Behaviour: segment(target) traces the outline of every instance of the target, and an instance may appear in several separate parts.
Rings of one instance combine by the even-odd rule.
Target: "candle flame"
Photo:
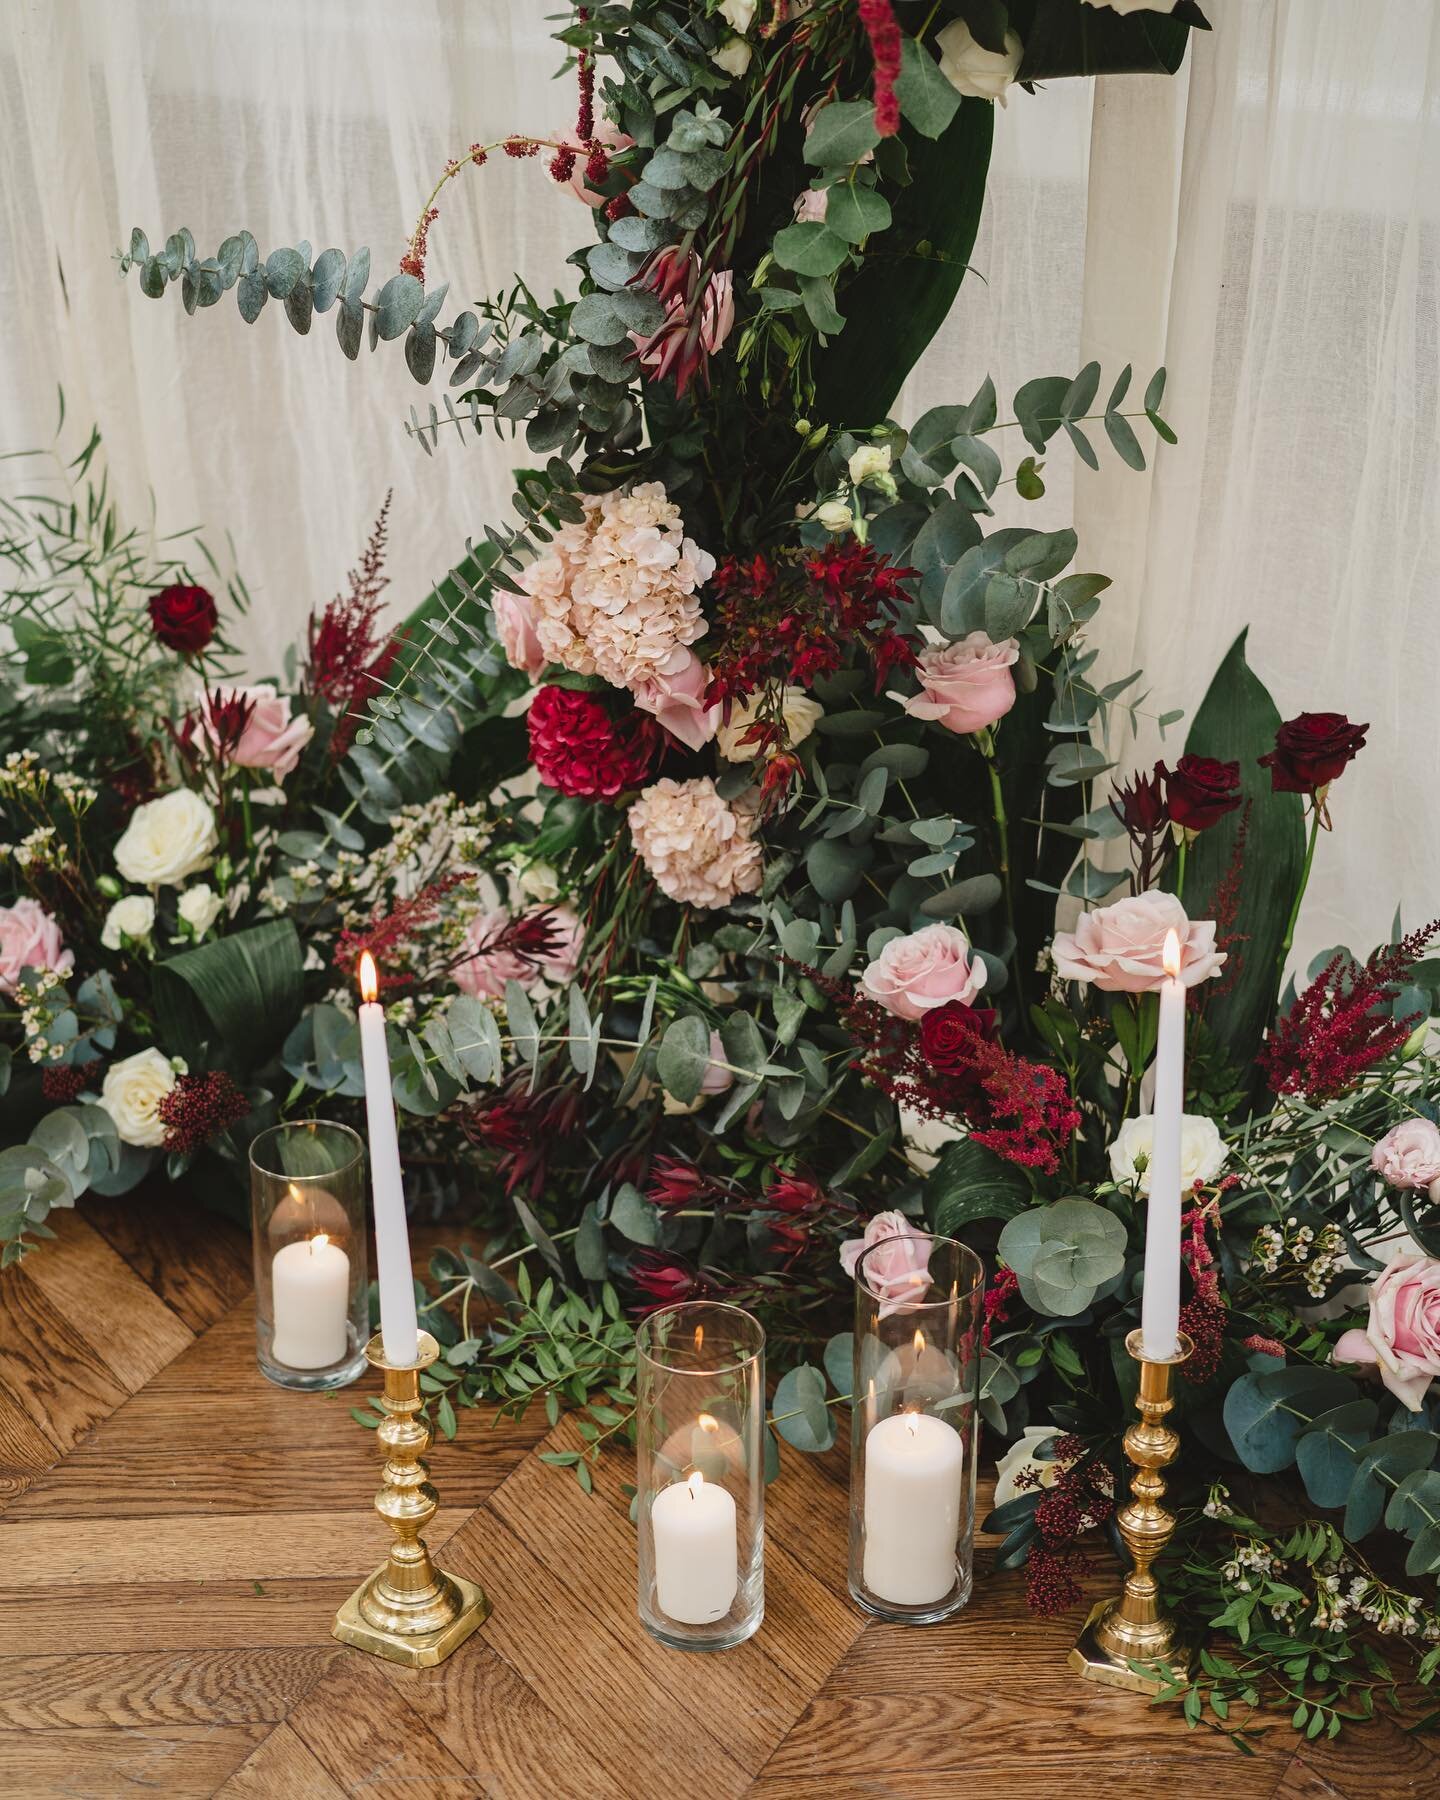
[[[368,949],[361,953],[359,961],[359,984],[362,998],[367,1004],[377,1001],[379,988],[378,973],[374,959]]]
[[[318,1248],[328,1246],[330,1241],[327,1233],[321,1232],[315,1234],[308,1240],[310,1252],[312,1256]]]
[[[719,1423],[713,1416],[705,1412],[701,1412],[698,1416],[698,1424],[701,1429],[711,1433],[717,1432],[719,1428]]]
[[[922,1330],[917,1329],[914,1336],[913,1345],[915,1354],[918,1359],[923,1354],[927,1344]]]
[[[694,1340],[694,1348],[697,1355],[701,1352],[703,1346],[704,1334],[704,1327],[702,1323],[695,1327]]]
[[[688,1479],[686,1484],[693,1499],[698,1497],[698,1493],[703,1484],[703,1474],[697,1469]]]
[[[1182,956],[1179,935],[1173,928],[1167,932],[1164,942],[1162,954],[1162,964],[1167,975],[1173,978],[1178,978],[1182,969]]]

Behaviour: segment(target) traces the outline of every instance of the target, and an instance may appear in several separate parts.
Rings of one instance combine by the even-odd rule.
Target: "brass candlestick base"
[[[1146,1358],[1142,1348],[1142,1333],[1137,1330],[1128,1335],[1125,1347],[1141,1368],[1136,1405],[1142,1420],[1128,1429],[1124,1441],[1128,1458],[1138,1469],[1131,1483],[1132,1500],[1117,1515],[1117,1525],[1134,1561],[1120,1598],[1096,1607],[1068,1661],[1085,1679],[1138,1692],[1157,1693],[1165,1683],[1131,1668],[1130,1663],[1174,1665],[1174,1624],[1160,1609],[1157,1582],[1150,1568],[1173,1534],[1175,1518],[1159,1504],[1167,1486],[1160,1471],[1173,1462],[1179,1450],[1179,1435],[1163,1423],[1171,1408],[1171,1370],[1193,1354],[1193,1342],[1181,1332],[1175,1356],[1160,1362]]]
[[[396,1536],[387,1562],[349,1597],[338,1611],[332,1633],[339,1641],[407,1666],[433,1666],[445,1659],[476,1630],[489,1613],[488,1599],[477,1584],[436,1570],[420,1532],[437,1510],[438,1497],[421,1457],[432,1441],[429,1429],[417,1416],[420,1408],[419,1372],[439,1357],[439,1345],[431,1335],[421,1331],[416,1363],[404,1367],[385,1360],[382,1337],[376,1334],[366,1346],[367,1361],[384,1372],[386,1417],[377,1434],[386,1452],[382,1483],[374,1505]]]

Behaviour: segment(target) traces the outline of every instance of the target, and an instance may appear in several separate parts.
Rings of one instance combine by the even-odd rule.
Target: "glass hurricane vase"
[[[927,1257],[897,1251],[895,1240],[880,1240],[856,1262],[850,1511],[849,1589],[859,1606],[880,1617],[919,1625],[948,1618],[968,1602],[972,1585],[978,1407],[984,1274],[979,1257],[954,1239],[932,1236]]]

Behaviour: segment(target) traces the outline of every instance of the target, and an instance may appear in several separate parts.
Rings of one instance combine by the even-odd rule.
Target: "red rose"
[[[926,1011],[920,1021],[920,1048],[931,1068],[941,1074],[958,1075],[972,1073],[974,1065],[973,1051],[976,1040],[990,1037],[996,1017],[994,1010],[973,1008],[961,1002],[953,1001]]]
[[[1274,748],[1258,759],[1259,765],[1270,769],[1273,791],[1312,794],[1335,780],[1363,746],[1369,724],[1353,725],[1344,714],[1328,713],[1303,713],[1279,727]]]
[[[1185,755],[1180,758],[1174,771],[1168,771],[1163,763],[1156,764],[1156,776],[1164,780],[1170,818],[1177,826],[1196,832],[1207,829],[1241,804],[1239,762],[1223,762],[1207,757]]]
[[[660,728],[650,716],[635,711],[616,722],[603,703],[591,694],[558,686],[544,686],[535,694],[528,716],[531,757],[541,782],[571,797],[611,800],[625,790],[642,787],[651,777],[663,750]]]
[[[218,622],[217,605],[211,593],[203,587],[183,584],[172,584],[151,595],[148,604],[152,627],[156,639],[167,648],[183,654],[194,654],[204,649],[214,636]]]

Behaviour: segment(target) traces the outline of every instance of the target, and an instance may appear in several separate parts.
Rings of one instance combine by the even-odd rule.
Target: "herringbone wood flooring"
[[[531,1454],[543,1432],[465,1415],[461,1437],[431,1455],[443,1505],[429,1539],[445,1564],[484,1582],[495,1608],[484,1629],[439,1670],[405,1672],[336,1645],[328,1634],[336,1607],[384,1547],[370,1502],[376,1446],[347,1416],[354,1398],[282,1394],[257,1375],[243,1234],[165,1192],[55,1214],[60,1238],[0,1282],[0,1791],[29,1797],[210,1796],[311,1800],[363,1794],[538,1800],[753,1796],[758,1800],[929,1800],[1011,1790],[1221,1800],[1340,1800],[1440,1793],[1440,1758],[1422,1742],[1381,1724],[1331,1745],[1302,1747],[1278,1728],[1245,1760],[1225,1741],[1139,1699],[1079,1685],[1064,1666],[1075,1623],[1031,1620],[1015,1575],[984,1576],[960,1622],[922,1632],[865,1621],[844,1596],[844,1465],[790,1456],[767,1501],[767,1617],[758,1638],[727,1655],[688,1658],[653,1645],[634,1615],[632,1537],[617,1459],[590,1497]]]

